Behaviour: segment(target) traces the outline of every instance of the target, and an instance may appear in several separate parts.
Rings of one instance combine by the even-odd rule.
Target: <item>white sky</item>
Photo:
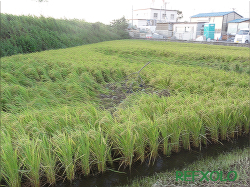
[[[74,19],[72,18],[83,19],[89,22],[102,22],[108,24],[114,19],[119,19],[124,15],[126,19],[130,19],[132,16],[132,5],[134,9],[149,8],[161,8],[163,5],[163,0],[155,0],[154,4],[152,4],[152,0],[94,0],[50,0],[46,3],[39,3],[34,0],[1,0],[1,13],[8,13],[18,15],[22,14],[26,15],[30,14],[39,16],[41,14],[47,17],[48,16],[56,18],[63,18]],[[244,17],[249,18],[249,0],[205,0],[165,0],[165,2],[168,2],[167,9],[182,10],[184,18],[180,21],[189,21],[190,16],[200,13],[217,12],[232,11],[234,7],[236,12]]]

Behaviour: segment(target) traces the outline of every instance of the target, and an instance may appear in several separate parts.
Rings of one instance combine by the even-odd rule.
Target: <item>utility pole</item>
[[[165,5],[165,21],[167,19],[166,10],[166,2],[164,3]]]
[[[161,5],[160,14],[160,23],[161,21],[161,13],[162,7]]]
[[[169,4],[169,2],[165,2],[165,0],[164,0],[165,10],[165,16],[166,14],[165,21],[167,19],[166,8],[166,4]]]
[[[132,30],[133,28],[133,4],[132,6]]]

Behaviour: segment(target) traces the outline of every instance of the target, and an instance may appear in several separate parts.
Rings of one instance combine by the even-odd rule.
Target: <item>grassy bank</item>
[[[1,153],[2,165],[1,178],[10,186],[20,186],[22,181],[28,180],[34,186],[42,185],[41,178],[45,177],[48,183],[52,184],[63,178],[73,181],[76,172],[81,172],[85,175],[105,171],[108,163],[118,162],[122,165],[130,167],[135,160],[144,161],[147,156],[153,161],[160,151],[167,155],[173,152],[178,152],[180,148],[200,147],[210,141],[214,143],[249,132],[250,113],[249,104],[249,75],[247,71],[249,59],[248,49],[233,47],[210,46],[208,54],[208,45],[172,43],[126,40],[118,40],[57,50],[52,50],[28,54],[21,54],[2,58],[2,91],[1,132],[2,142]],[[141,69],[150,59],[151,63],[143,69],[140,74],[144,82],[140,86],[136,80],[132,88],[133,94],[122,89],[122,83],[126,76]],[[118,103],[112,112],[106,110],[105,103],[99,95],[105,95],[114,98],[115,89],[120,89],[126,97]],[[170,96],[158,93],[168,92]],[[234,69],[236,63],[240,69]],[[106,86],[112,83],[114,88]],[[229,69],[220,68],[227,65]]]
[[[114,40],[128,38],[128,34],[122,28],[118,29],[114,28],[110,25],[106,25],[99,22],[93,23],[88,23],[83,20],[71,19],[73,20],[63,19],[59,19],[31,16],[19,16],[8,14],[1,14],[1,57],[21,53],[28,53],[53,49],[65,48],[87,44],[110,40]]]
[[[186,171],[203,171],[204,173],[208,171],[223,171],[223,179],[225,179],[227,175],[230,171],[236,171],[238,176],[235,181],[210,181],[212,180],[206,181],[207,180],[200,181],[202,174],[196,176],[195,181],[182,181],[180,180],[176,181],[176,171],[178,170],[169,171],[162,173],[158,173],[151,177],[147,177],[139,179],[134,180],[131,184],[126,186],[133,187],[140,187],[142,186],[147,187],[151,187],[184,186],[192,186],[196,187],[201,186],[233,186],[237,187],[238,186],[249,186],[250,182],[249,178],[250,174],[249,172],[250,162],[250,156],[249,158],[250,151],[249,147],[243,150],[239,150],[228,153],[223,153],[217,158],[209,158],[198,161],[192,164],[187,166],[180,171],[184,173]],[[187,178],[187,180],[191,180],[191,178]]]

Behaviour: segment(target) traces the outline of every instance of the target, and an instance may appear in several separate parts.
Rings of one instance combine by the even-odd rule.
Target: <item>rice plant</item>
[[[135,152],[134,150],[136,157],[135,161],[136,160],[141,160],[139,161],[144,162],[145,158],[145,148],[147,144],[147,139],[146,141],[144,134],[145,136],[145,129],[146,131],[145,126],[146,128],[145,124],[147,124],[147,121],[143,120],[141,120],[140,123],[139,122],[137,126],[135,126],[135,132],[137,133],[137,137],[135,143]]]
[[[111,132],[112,132],[112,138],[114,142],[114,148],[120,151],[118,152],[122,155],[121,160],[121,165],[128,165],[130,169],[133,161],[134,154],[135,148],[136,150],[135,144],[137,140],[138,136],[138,134],[135,129],[135,124],[129,122],[122,124],[114,124],[114,126]]]
[[[70,134],[63,133],[59,133],[55,135],[54,135],[52,139],[52,141],[55,147],[55,152],[61,163],[66,174],[67,179],[70,181],[72,181],[75,177],[75,162],[78,155],[76,151],[76,147],[75,143]]]
[[[89,131],[79,131],[74,133],[74,138],[75,138],[77,143],[75,144],[77,145],[78,159],[80,160],[80,164],[82,169],[82,173],[83,171],[84,175],[88,175],[90,174],[91,162],[91,155],[90,138],[88,132]]]
[[[97,166],[99,172],[104,172],[106,168],[106,161],[108,161],[112,160],[111,155],[111,148],[108,142],[107,136],[103,135],[101,130],[94,131],[93,129],[89,130],[90,142],[90,147],[92,151],[92,157],[94,158],[94,162]]]
[[[26,174],[25,174],[29,179],[32,185],[36,186],[36,187],[40,186],[40,175],[41,155],[41,143],[40,139],[36,138],[37,139],[30,140],[28,136],[26,135],[20,141],[20,152],[21,152],[19,157],[22,161],[22,163],[26,171]]]
[[[220,113],[217,114],[217,118],[220,128],[219,127],[220,131],[220,135],[222,140],[225,140],[227,136],[228,130],[230,129],[228,129],[231,124],[231,114],[228,109],[223,106],[220,109]]]
[[[181,133],[183,129],[182,123],[181,122],[180,117],[176,116],[176,114],[174,115],[169,115],[167,123],[168,125],[169,131],[171,135],[171,138],[170,136],[172,151],[177,152],[179,151],[179,144]]]
[[[203,114],[203,119],[202,117],[203,122],[207,129],[210,133],[211,138],[213,142],[218,142],[219,138],[219,124],[217,120],[217,118],[215,114],[216,114],[216,111],[210,109],[204,116]]]
[[[1,134],[2,141],[1,142],[1,155],[0,153],[1,159],[1,177],[4,179],[8,186],[13,187],[20,187],[21,185],[21,178],[19,170],[20,170],[20,164],[21,164],[18,158],[18,154],[17,150],[12,144],[11,138],[9,134],[7,132],[7,134],[2,131]]]
[[[149,121],[147,125],[147,127],[145,127],[145,136],[147,143],[149,146],[149,159],[154,161],[158,154],[158,150],[160,142],[160,137],[158,124],[154,122]]]
[[[196,113],[190,114],[186,117],[186,118],[188,122],[188,127],[191,132],[191,135],[192,143],[194,147],[198,147],[201,143],[201,137],[202,139],[201,133],[202,125],[203,127],[202,121]]]
[[[42,169],[45,173],[47,180],[49,184],[55,184],[56,182],[56,175],[57,171],[56,166],[57,159],[54,150],[54,146],[53,148],[50,138],[46,136],[48,135],[44,135],[42,136],[41,149],[41,154],[42,162],[41,160],[42,168]]]
[[[162,138],[161,143],[162,141],[163,147],[163,154],[168,155],[172,154],[171,153],[172,148],[170,142],[169,143],[170,139],[170,138],[172,134],[171,135],[171,130],[169,125],[167,121],[167,116],[163,115],[165,116],[162,116],[161,120],[158,121],[160,131]]]

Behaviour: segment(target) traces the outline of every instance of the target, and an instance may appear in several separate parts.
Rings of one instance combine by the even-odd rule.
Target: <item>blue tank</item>
[[[205,23],[204,26],[204,36],[207,38],[205,39],[211,38],[209,39],[214,39],[215,28],[215,24],[213,23]]]

